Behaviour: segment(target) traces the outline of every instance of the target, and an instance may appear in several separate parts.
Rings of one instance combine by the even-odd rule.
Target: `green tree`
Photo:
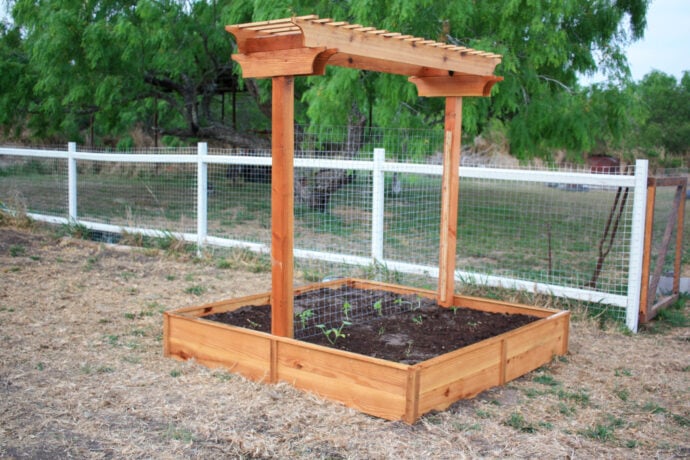
[[[314,13],[328,17],[500,53],[504,59],[495,72],[506,79],[495,87],[491,100],[468,97],[463,116],[464,131],[471,135],[479,134],[488,123],[507,128],[513,153],[522,158],[538,155],[547,157],[554,148],[567,148],[574,153],[589,149],[602,139],[620,139],[622,126],[617,122],[595,124],[581,119],[587,106],[605,108],[607,112],[616,111],[610,104],[621,99],[611,89],[594,91],[597,100],[593,104],[578,87],[578,75],[604,71],[616,81],[625,82],[629,75],[624,48],[633,40],[641,38],[646,24],[647,0],[629,0],[612,2],[608,0],[566,0],[558,2],[519,0],[499,0],[440,2],[425,0],[354,0],[350,2],[278,1],[264,0],[243,3],[229,9],[226,18],[233,23],[262,20],[289,15]],[[328,69],[330,78],[314,77],[302,88],[301,99],[306,104],[308,119],[316,125],[346,124],[365,118],[370,125],[403,127],[428,127],[441,123],[442,101],[418,98],[415,89],[404,78],[347,69]],[[607,103],[600,103],[605,92]]]
[[[690,71],[685,71],[679,83],[674,76],[658,71],[653,71],[645,76],[636,88],[644,111],[644,118],[639,127],[638,137],[640,146],[647,149],[647,153],[653,156],[659,155],[663,152],[675,157],[686,155],[690,152]]]
[[[496,73],[506,78],[496,86],[491,99],[467,98],[463,116],[464,131],[471,137],[491,126],[507,131],[513,153],[519,157],[546,156],[555,148],[566,148],[574,154],[620,138],[621,122],[591,123],[584,116],[595,120],[618,111],[627,93],[609,88],[582,91],[577,84],[578,75],[604,70],[616,82],[625,82],[629,75],[624,50],[628,43],[643,36],[648,0],[565,0],[558,2],[527,0],[497,0],[440,2],[428,0],[363,0],[337,1],[315,0],[59,0],[11,0],[14,26],[3,28],[0,47],[4,80],[22,73],[19,94],[8,95],[4,85],[0,101],[23,106],[38,136],[59,135],[73,139],[85,131],[91,138],[106,135],[121,135],[138,123],[149,128],[157,126],[167,134],[223,139],[239,146],[258,142],[221,124],[219,96],[222,87],[245,88],[254,98],[255,108],[270,116],[270,81],[240,81],[238,67],[229,60],[233,44],[223,25],[310,13],[504,54]],[[298,121],[314,125],[349,125],[355,127],[348,135],[356,136],[366,126],[429,128],[442,124],[443,100],[417,97],[415,88],[402,77],[340,68],[328,68],[328,77],[299,78],[296,87]],[[585,111],[604,109],[603,115]]]
[[[236,145],[253,144],[257,141],[220,124],[218,94],[236,89],[237,79],[233,74],[230,60],[231,43],[220,19],[220,10],[231,2],[220,0],[214,3],[167,0],[66,0],[15,0],[13,7],[13,19],[25,36],[23,47],[34,74],[34,83],[30,90],[33,102],[32,111],[41,121],[38,136],[60,133],[72,139],[89,127],[93,136],[122,134],[138,123],[152,129],[158,126],[162,133],[185,137],[189,136],[226,138]]]

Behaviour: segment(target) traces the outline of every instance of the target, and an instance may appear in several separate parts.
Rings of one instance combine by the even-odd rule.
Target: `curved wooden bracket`
[[[494,84],[503,80],[503,77],[493,76],[466,75],[462,74],[450,76],[436,76],[420,77],[412,76],[408,80],[417,86],[418,95],[424,97],[459,97],[468,96],[489,97]]]
[[[232,59],[239,63],[242,69],[243,78],[267,78],[277,76],[316,75],[324,75],[325,65],[331,55],[335,53],[335,50],[329,50],[324,47],[317,48],[301,48],[270,51],[255,52],[247,54],[233,54]]]

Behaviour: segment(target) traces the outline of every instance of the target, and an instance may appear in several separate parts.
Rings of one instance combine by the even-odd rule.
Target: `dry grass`
[[[662,334],[627,335],[615,327],[601,328],[598,321],[581,318],[573,322],[568,356],[510,383],[454,405],[449,410],[425,416],[413,426],[376,419],[298,391],[287,385],[262,385],[225,372],[162,358],[162,310],[270,290],[270,276],[165,256],[161,251],[120,249],[7,226],[0,228],[0,457],[25,458],[389,458],[541,457],[600,458],[677,458],[690,456],[690,329],[677,327]]]

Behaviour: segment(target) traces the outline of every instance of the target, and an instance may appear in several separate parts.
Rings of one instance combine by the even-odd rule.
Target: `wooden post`
[[[645,221],[645,227],[643,256],[639,313],[639,322],[644,323],[650,320],[648,310],[651,305],[649,298],[650,268],[652,248],[653,225],[653,221],[656,193],[656,183],[654,178],[649,178],[647,188],[646,214]]]
[[[441,213],[439,276],[437,300],[439,305],[448,307],[452,305],[454,292],[454,280],[456,252],[458,209],[459,177],[458,173],[460,162],[462,111],[462,97],[447,97],[445,113],[445,132],[443,158]]]
[[[676,240],[674,264],[674,276],[672,293],[675,295],[679,295],[680,291],[680,276],[683,244],[684,224],[685,207],[686,199],[685,199],[687,191],[687,180],[679,186],[677,192],[680,196],[676,227]]]
[[[294,153],[294,77],[279,76],[272,79],[272,186],[271,190],[272,222],[272,295],[271,299],[272,317],[272,334],[285,337],[294,337],[293,316],[293,287],[294,205],[293,163]]]

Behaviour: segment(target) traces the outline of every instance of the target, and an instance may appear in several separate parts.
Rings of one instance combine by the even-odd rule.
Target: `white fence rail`
[[[209,230],[209,167],[216,165],[270,167],[272,158],[266,155],[253,156],[217,154],[210,155],[205,143],[198,144],[197,154],[140,154],[79,152],[75,143],[69,143],[67,151],[0,148],[0,159],[58,159],[66,162],[67,214],[37,211],[28,205],[29,215],[34,219],[54,223],[78,223],[94,230],[113,233],[139,233],[150,236],[174,235],[199,246],[244,247],[256,251],[269,251],[270,239],[262,241],[250,238],[220,236]],[[529,290],[620,307],[624,312],[626,324],[633,332],[637,329],[643,244],[647,172],[647,161],[638,159],[632,175],[610,174],[594,174],[583,172],[460,167],[461,183],[493,184],[520,207],[523,190],[534,196],[535,186],[548,191],[547,185],[566,184],[572,188],[604,190],[597,195],[575,203],[572,209],[591,206],[602,200],[600,217],[592,218],[584,214],[573,222],[583,226],[582,220],[608,220],[605,230],[610,231],[612,217],[618,216],[621,221],[613,258],[621,278],[618,289],[587,285],[586,280],[558,282],[552,254],[556,243],[551,226],[572,217],[568,210],[545,211],[548,217],[543,234],[531,233],[524,238],[548,238],[548,249],[542,241],[533,252],[548,252],[548,281],[533,280],[526,276],[502,273],[495,268],[484,271],[467,269],[463,260],[476,260],[487,256],[478,249],[470,256],[460,255],[456,277],[459,281],[471,280],[489,285]],[[195,227],[176,231],[166,231],[154,225],[133,225],[89,217],[89,213],[80,212],[80,166],[82,162],[93,164],[123,164],[190,165],[195,169],[196,192],[193,202]],[[359,206],[365,210],[369,251],[355,250],[346,243],[336,249],[295,245],[295,257],[355,265],[370,265],[375,262],[397,272],[438,277],[435,255],[422,263],[404,254],[428,251],[434,255],[433,229],[420,237],[423,242],[408,246],[397,242],[403,249],[389,252],[390,239],[405,240],[411,229],[393,229],[386,178],[403,174],[413,185],[427,178],[432,182],[442,174],[442,165],[386,162],[384,149],[375,149],[372,161],[319,158],[295,158],[295,168],[307,170],[330,169],[365,174],[367,179],[363,194],[369,202]],[[0,174],[0,204],[9,202],[10,189],[25,195],[32,195],[26,184],[9,185],[12,173]],[[599,246],[599,257],[609,234],[597,237],[600,226],[591,230],[580,246]],[[414,204],[416,194],[411,194],[408,200],[393,199],[390,205],[399,208]],[[619,213],[608,204],[616,190],[615,203],[619,200],[620,190],[626,190]],[[580,236],[564,233],[558,243],[563,245]],[[499,214],[491,220],[510,220],[514,214]],[[482,205],[488,209],[493,206],[491,196],[485,196]],[[329,233],[323,233],[322,238],[338,240]],[[312,235],[306,240],[317,240],[321,237]],[[496,266],[500,266],[502,256],[498,255]],[[526,259],[534,256],[527,248]],[[527,232],[523,226],[514,231]],[[481,236],[481,227],[473,232]],[[500,253],[505,254],[511,248],[504,248]],[[464,201],[461,187],[461,206]],[[341,207],[346,211],[351,205]]]

